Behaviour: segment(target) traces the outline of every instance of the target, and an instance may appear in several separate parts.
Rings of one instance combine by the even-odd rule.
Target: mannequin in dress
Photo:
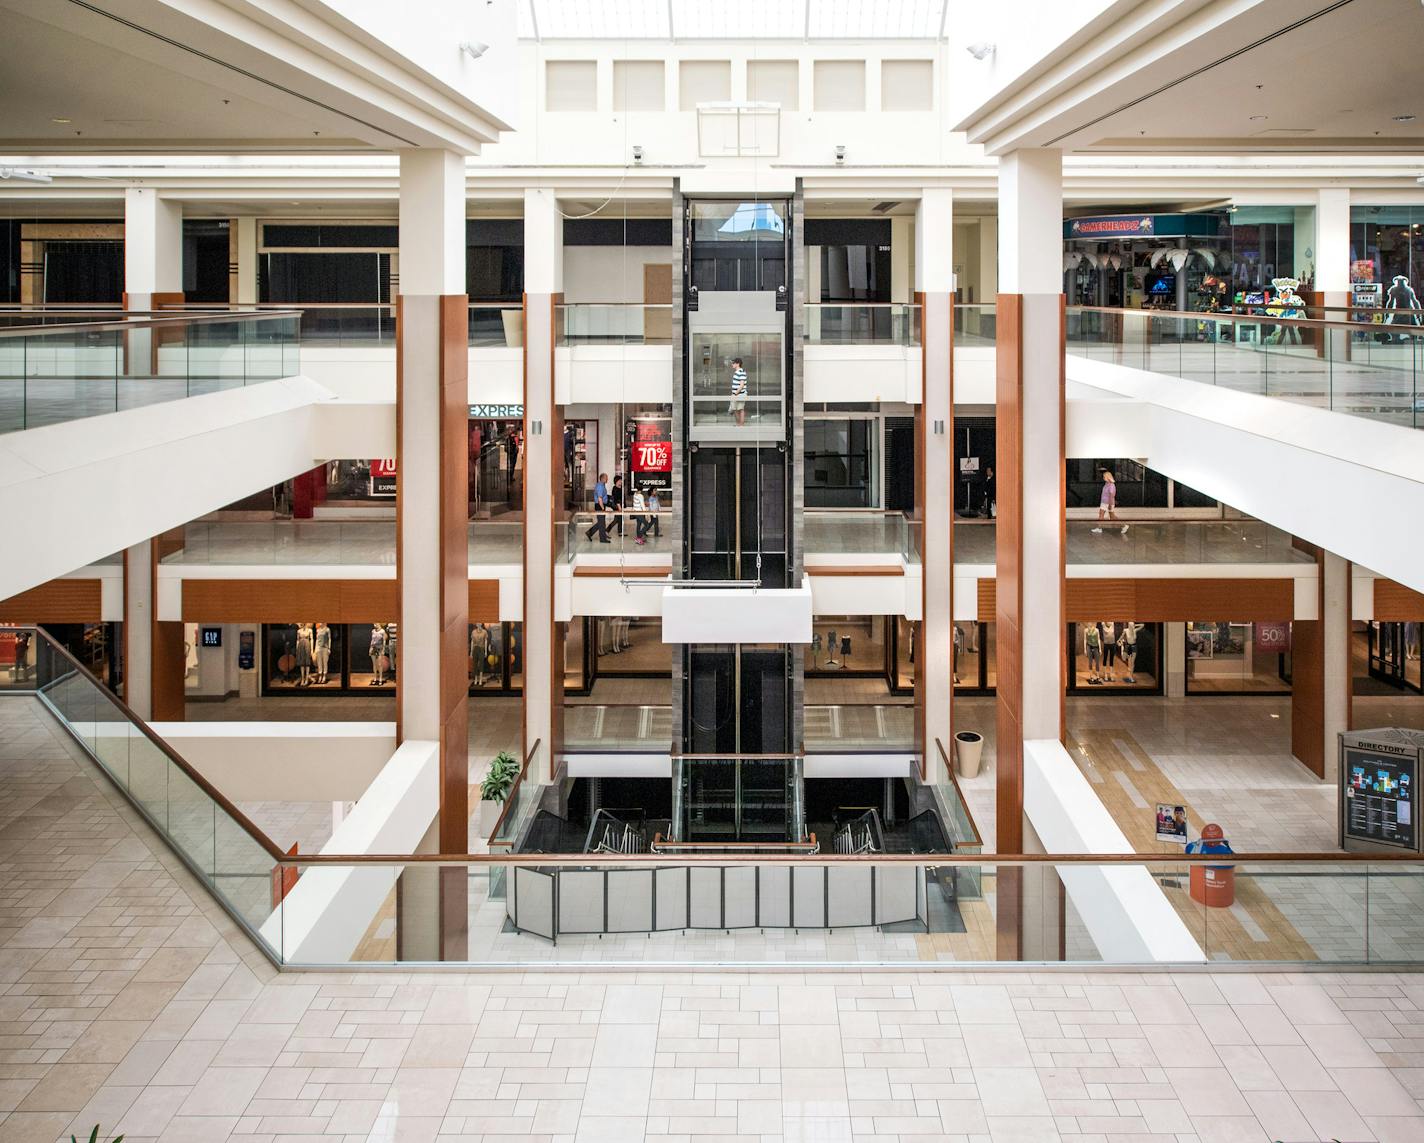
[[[316,683],[325,684],[328,680],[328,672],[332,640],[330,628],[324,623],[317,623],[315,630],[315,647]]]
[[[313,652],[313,630],[310,624],[303,624],[298,627],[296,653],[299,676],[297,686],[302,687],[310,686],[312,682]]]
[[[388,635],[383,625],[373,624],[371,631],[369,650],[374,676],[369,685],[380,686],[385,685],[385,674],[387,667],[387,659]]]
[[[488,668],[489,632],[484,623],[477,623],[471,627],[469,653],[471,661],[472,672],[477,687],[482,687],[485,682]]]

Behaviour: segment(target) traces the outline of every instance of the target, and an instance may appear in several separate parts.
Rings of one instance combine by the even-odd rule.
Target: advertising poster
[[[1414,806],[1417,756],[1412,752],[1396,755],[1383,748],[1345,747],[1344,758],[1346,784],[1344,817],[1346,834],[1349,838],[1412,849],[1417,848]]]
[[[1155,825],[1157,841],[1185,845],[1188,841],[1188,828],[1186,810],[1183,805],[1164,804],[1160,803],[1156,805]]]
[[[641,420],[634,423],[629,446],[629,463],[633,486],[648,492],[654,490],[665,492],[671,490],[672,462],[670,420]]]
[[[373,459],[370,463],[370,496],[375,497],[396,497],[397,461],[393,458],[386,459]]]
[[[1262,653],[1288,653],[1291,649],[1291,625],[1287,622],[1256,622],[1253,626],[1253,639],[1255,651]]]

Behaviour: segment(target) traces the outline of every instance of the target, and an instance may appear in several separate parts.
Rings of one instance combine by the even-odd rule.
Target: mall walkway
[[[557,1140],[578,1143],[909,1140],[1010,1141],[1350,1139],[1401,1143],[1424,1138],[1424,977],[1392,974],[865,973],[274,973],[31,699],[0,698],[0,977],[4,983],[0,1062],[0,1142],[52,1143],[99,1124],[104,1135],[123,1131],[129,1143],[343,1137],[347,1140]]]

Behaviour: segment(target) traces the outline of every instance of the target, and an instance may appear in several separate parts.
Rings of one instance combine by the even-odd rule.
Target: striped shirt
[[[739,366],[732,371],[732,397],[746,397],[747,389],[748,376],[746,371],[743,367]]]

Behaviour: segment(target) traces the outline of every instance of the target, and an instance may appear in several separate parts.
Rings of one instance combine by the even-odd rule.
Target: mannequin
[[[315,631],[315,648],[316,682],[324,685],[328,680],[328,670],[331,651],[332,638],[330,628],[324,623],[317,623]]]
[[[299,677],[297,685],[301,687],[310,686],[312,682],[313,652],[313,630],[310,624],[303,624],[298,627],[296,652]]]
[[[477,623],[471,627],[469,651],[471,662],[471,671],[477,687],[483,687],[487,672],[487,658],[489,651],[489,632],[484,623]]]
[[[384,626],[380,624],[373,624],[371,631],[369,650],[374,676],[368,685],[375,686],[383,686],[385,682],[385,674],[388,667],[388,650],[389,638]]]

